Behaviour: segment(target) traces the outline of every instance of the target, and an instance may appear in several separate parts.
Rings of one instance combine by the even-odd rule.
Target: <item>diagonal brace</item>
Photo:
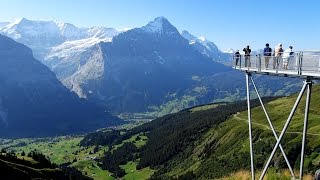
[[[272,152],[267,162],[259,179],[260,180],[262,180],[265,175],[268,168],[272,159],[273,158],[276,151],[284,135],[286,130],[287,130],[288,126],[291,121],[294,114],[298,106],[304,92],[308,83],[309,82],[304,81],[304,84],[294,105],[285,124],[278,139]]]
[[[252,83],[259,100],[263,110],[265,114],[272,131],[276,140],[278,141],[278,139],[279,139],[277,134],[273,126],[269,116],[267,112],[263,102],[258,91],[254,82],[253,78],[251,76],[251,81]],[[279,147],[287,164],[293,179],[295,179],[295,176],[292,168],[285,153],[281,144],[279,144]]]

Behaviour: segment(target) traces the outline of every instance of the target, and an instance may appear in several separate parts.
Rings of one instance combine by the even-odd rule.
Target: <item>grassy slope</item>
[[[81,160],[83,161],[79,161],[72,164],[72,167],[74,167],[82,171],[87,173],[90,177],[95,179],[96,180],[113,180],[114,178],[112,177],[110,172],[102,170],[101,169],[93,160]]]
[[[50,169],[48,168],[38,169],[24,165],[17,163],[11,162],[11,160],[4,160],[0,158],[0,170],[1,178],[4,179],[62,179],[77,178],[81,178],[79,177],[75,177],[67,176],[59,169]],[[30,159],[23,157],[24,160],[29,161]],[[32,163],[35,160],[31,160]],[[83,178],[87,179],[88,178],[82,177]]]
[[[128,180],[138,180],[148,179],[154,172],[155,171],[149,168],[145,168],[141,170],[136,170],[137,162],[133,162],[131,161],[124,165],[121,165],[120,167],[125,170],[127,174],[123,177],[123,179]]]
[[[89,149],[79,147],[79,143],[83,137],[79,137],[61,136],[63,137],[47,138],[43,138],[31,139],[27,138],[23,139],[10,140],[7,144],[0,146],[0,148],[8,148],[14,150],[18,153],[20,153],[23,151],[27,153],[34,149],[36,149],[41,152],[49,158],[53,163],[59,164],[66,163],[70,161],[71,163],[75,159],[77,159],[77,162],[73,163],[72,166],[75,167],[84,173],[87,173],[87,175],[96,179],[102,179],[99,177],[105,177],[106,174],[108,178],[110,173],[107,171],[103,171],[95,166],[93,167],[94,161],[89,158],[92,157],[97,157],[103,155],[103,150],[108,148],[101,148],[97,153],[93,154],[88,153],[93,150],[93,147],[87,148]]]
[[[213,169],[207,168],[214,158],[224,159],[232,158],[240,153],[248,153],[249,151],[247,112],[245,111],[234,115],[226,121],[222,123],[216,128],[210,130],[199,139],[194,147],[192,155],[182,160],[177,157],[176,160],[179,163],[172,163],[172,169],[166,174],[170,176],[178,176],[190,171],[197,173],[201,173],[204,171],[216,171]],[[319,106],[320,102],[319,86],[313,88],[313,91],[309,115],[308,138],[308,147],[312,154],[309,154],[305,160],[305,166],[319,167],[320,163],[320,154],[314,150],[320,147],[320,123],[318,123],[320,118]],[[271,151],[275,141],[270,139],[274,138],[261,107],[256,108],[252,109],[252,117],[254,134],[256,139],[254,149],[257,150],[262,144],[269,143],[269,151]],[[271,102],[266,105],[271,120],[279,134],[296,99],[296,95],[293,96],[281,98]],[[282,144],[287,153],[287,149],[301,141],[305,102],[305,96],[303,100],[302,100],[286,134],[285,139]],[[269,152],[265,154],[256,154],[255,158],[263,161],[269,156]],[[210,157],[203,157],[204,152],[210,148],[212,153]],[[293,165],[297,168],[297,161],[290,164]]]
[[[210,169],[209,165],[217,159],[226,160],[230,159],[241,153],[248,154],[249,150],[247,115],[245,110],[234,115],[224,122],[204,133],[195,143],[192,150],[192,155],[186,158],[178,154],[169,164],[169,171],[166,172],[167,175],[176,177],[191,171],[204,179],[208,177],[205,172],[213,172],[217,169]],[[70,161],[76,158],[81,160],[72,165],[85,172],[90,176],[96,179],[113,179],[109,172],[100,170],[93,161],[89,159],[85,159],[93,148],[85,149],[81,149],[78,145],[82,137],[76,137],[72,138],[66,137],[59,137],[58,139],[41,141],[42,140],[33,140],[27,139],[19,140],[15,140],[1,147],[16,145],[24,141],[28,146],[14,147],[15,150],[28,152],[32,149],[36,149],[40,150],[57,164]],[[308,144],[309,150],[314,153],[308,155],[305,162],[310,166],[319,167],[320,161],[320,154],[314,150],[320,147],[320,124],[316,122],[320,119],[320,113],[318,110],[320,102],[319,87],[314,87],[313,91],[309,118],[308,139]],[[254,143],[255,152],[259,150],[258,148],[268,144],[267,150],[271,151],[274,144],[273,137],[261,107],[252,109],[252,115],[255,144]],[[269,115],[279,134],[297,96],[293,96],[281,98],[271,102],[266,105]],[[291,123],[284,141],[282,144],[287,153],[287,149],[301,140],[305,100],[303,98]],[[129,162],[125,165],[121,166],[128,173],[123,179],[147,179],[154,171],[147,168],[138,171],[135,169],[137,162]],[[142,135],[142,140],[135,142],[136,134],[129,139],[124,141],[133,141],[137,147],[143,146],[148,138]],[[202,106],[192,109],[191,114],[196,112],[216,107],[210,104],[209,106]],[[257,153],[254,158],[264,161],[270,153],[262,154]],[[249,172],[245,170],[238,172],[229,172],[234,175]],[[94,156],[103,154],[102,148],[98,153],[91,155]],[[274,175],[273,170],[269,170],[269,177]],[[295,161],[290,164],[298,166]],[[122,145],[118,145],[112,148],[115,149]],[[74,154],[77,150],[79,152]]]
[[[7,140],[0,145],[0,149],[2,148],[14,150],[19,154],[23,151],[27,153],[35,149],[42,152],[45,155],[53,162],[57,164],[65,163],[70,161],[71,163],[74,159],[78,160],[70,166],[74,167],[87,174],[88,176],[97,180],[111,180],[115,178],[110,175],[113,174],[105,170],[101,170],[95,161],[90,158],[97,157],[101,157],[104,151],[108,151],[108,147],[100,147],[99,151],[95,153],[91,153],[94,147],[85,148],[79,147],[79,143],[83,137],[79,137],[61,136],[63,137],[47,138],[42,138],[32,139],[28,138],[12,140]],[[135,170],[137,162],[128,162],[128,164],[121,167],[129,174],[122,179],[131,179],[135,177],[139,177],[139,179],[146,179],[152,175],[154,171],[149,168],[145,168],[138,171]],[[143,146],[147,140],[147,136],[139,135],[141,139],[137,141],[136,140],[137,135],[133,135],[132,137],[124,141],[120,144],[113,147],[112,150],[114,150],[122,145],[126,142],[132,142],[139,148]],[[22,157],[18,156],[19,158],[23,158],[27,160],[33,161],[26,156]]]
[[[140,148],[145,145],[148,139],[147,137],[140,134],[136,134],[134,135],[130,138],[123,141],[122,142],[122,143],[115,145],[112,150],[118,149],[117,148],[122,146],[124,143],[128,142],[132,142],[137,146],[135,147]],[[136,142],[136,138],[138,135],[141,139],[137,141]]]
[[[29,178],[31,177],[36,178],[34,177],[40,178],[44,178],[45,176],[46,171],[50,170],[48,169],[35,169],[27,166],[14,163],[0,159],[0,165],[2,168],[5,167],[7,168],[12,176],[25,176]],[[14,175],[11,173],[15,173],[15,175]]]
[[[265,179],[269,180],[291,180],[291,176],[289,170],[282,170],[278,171],[272,168],[271,168],[265,176]],[[220,180],[247,180],[251,179],[251,173],[252,172],[248,171],[241,170],[237,172],[232,174],[228,177],[224,177],[219,179]],[[314,180],[313,176],[309,174],[305,175],[303,177],[304,180]],[[260,175],[261,172],[257,172],[255,176],[256,179],[259,179]],[[298,174],[295,175],[298,176]]]

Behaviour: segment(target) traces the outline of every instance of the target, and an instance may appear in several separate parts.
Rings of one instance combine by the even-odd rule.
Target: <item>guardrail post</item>
[[[295,58],[295,65],[294,70],[297,70],[297,74],[299,74],[299,67],[298,69],[299,63],[299,53],[296,53]]]
[[[318,67],[318,71],[320,71],[320,56],[318,56],[319,66]]]
[[[299,75],[303,74],[302,73],[302,66],[303,56],[303,52],[300,52],[299,57]]]
[[[279,67],[280,61],[279,63],[280,60],[278,56],[275,56],[276,66],[276,74],[278,74]]]
[[[262,57],[263,56],[259,55],[259,65],[260,69],[259,72],[261,72],[262,64]]]

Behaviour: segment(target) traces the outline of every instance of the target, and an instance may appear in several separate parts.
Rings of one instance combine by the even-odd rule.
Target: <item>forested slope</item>
[[[126,173],[120,168],[128,162],[135,162],[137,171],[148,167],[156,171],[151,178],[156,179],[213,179],[225,177],[242,170],[250,171],[250,160],[246,100],[232,103],[218,104],[212,104],[186,109],[177,113],[164,116],[130,130],[111,130],[89,134],[81,141],[80,146],[108,146],[109,150],[100,161],[101,167],[115,173],[116,176],[121,177]],[[255,167],[257,171],[261,170],[274,146],[275,140],[262,110],[257,100],[251,100],[252,112],[253,140]],[[305,162],[305,172],[311,174],[320,168],[320,116],[319,107],[320,101],[319,86],[315,86],[312,93]],[[299,172],[299,167],[305,100],[304,96],[281,143],[295,172]],[[268,112],[278,134],[282,128],[296,99],[297,95],[287,97],[273,98],[264,98]],[[277,151],[271,163],[272,171],[268,171],[269,174],[278,174],[287,168],[281,153]],[[147,143],[137,146],[140,137],[146,137]]]

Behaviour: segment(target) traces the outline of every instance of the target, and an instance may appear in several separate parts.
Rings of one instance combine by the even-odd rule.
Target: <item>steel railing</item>
[[[290,74],[307,76],[309,75],[316,76],[320,77],[320,51],[303,51],[299,52],[295,52],[289,56],[284,55],[278,56],[265,56],[260,54],[247,56],[243,55],[237,56],[233,55],[233,68],[241,70],[257,72],[268,72],[273,73]]]

